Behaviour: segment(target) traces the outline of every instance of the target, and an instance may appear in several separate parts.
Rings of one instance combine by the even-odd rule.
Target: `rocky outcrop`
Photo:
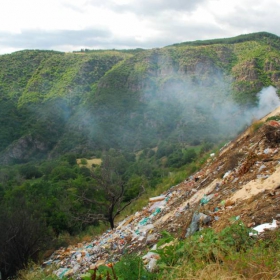
[[[29,161],[33,157],[38,157],[38,155],[47,153],[47,152],[49,148],[47,144],[43,141],[31,135],[26,135],[15,141],[4,151],[2,153],[0,157],[0,164],[4,164],[17,163]]]

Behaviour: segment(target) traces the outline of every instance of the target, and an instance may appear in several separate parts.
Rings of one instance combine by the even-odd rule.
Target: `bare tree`
[[[127,186],[116,169],[116,165],[113,160],[108,154],[103,159],[102,165],[99,170],[96,170],[91,174],[97,184],[91,186],[91,196],[89,190],[85,190],[78,198],[84,203],[94,205],[94,210],[89,210],[78,218],[76,218],[85,223],[91,223],[98,220],[108,221],[112,230],[115,226],[114,222],[116,217],[128,206],[142,195],[144,191],[144,187],[139,185],[139,191],[135,198],[129,200],[124,202],[125,195],[128,188]]]

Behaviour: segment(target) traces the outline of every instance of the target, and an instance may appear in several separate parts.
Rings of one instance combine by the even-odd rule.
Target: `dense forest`
[[[27,50],[0,56],[0,228],[6,228],[0,234],[0,269],[6,277],[25,265],[30,259],[38,259],[40,251],[47,249],[45,245],[56,241],[59,235],[66,232],[73,235],[85,230],[89,225],[97,225],[102,219],[114,226],[112,221],[127,203],[141,194],[142,190],[153,189],[174,171],[183,170],[189,165],[192,172],[197,168],[194,162],[216,144],[230,140],[256,117],[255,113],[259,103],[259,93],[264,87],[273,86],[278,90],[280,83],[280,37],[263,32],[224,39],[181,43],[159,49],[113,50],[86,50],[70,53],[64,53],[53,51]],[[90,161],[95,159],[101,161],[97,164]],[[12,253],[16,250],[20,252],[16,255]]]

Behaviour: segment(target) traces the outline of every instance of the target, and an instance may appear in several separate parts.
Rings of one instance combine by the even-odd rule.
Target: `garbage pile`
[[[151,198],[148,206],[143,208],[141,212],[138,212],[122,221],[114,230],[109,230],[102,235],[91,242],[80,243],[75,246],[71,246],[55,251],[49,260],[45,261],[43,265],[56,264],[59,268],[54,272],[59,278],[71,276],[80,277],[78,276],[89,270],[104,264],[113,263],[119,260],[123,254],[132,252],[142,250],[147,246],[155,244],[159,237],[158,228],[153,224],[167,213],[169,209],[176,201],[180,196],[180,190],[174,190],[160,196]]]
[[[49,260],[45,261],[44,265],[54,264],[59,268],[54,272],[59,278],[66,277],[73,277],[77,279],[89,270],[104,264],[114,263],[119,260],[121,256],[127,253],[142,251],[148,247],[155,245],[160,236],[160,232],[167,228],[177,230],[180,225],[182,218],[187,214],[192,215],[190,203],[194,204],[202,199],[205,194],[204,190],[198,191],[194,189],[189,190],[189,186],[194,186],[198,183],[194,181],[196,177],[190,177],[187,181],[173,187],[165,193],[159,196],[150,198],[149,204],[140,211],[128,217],[124,220],[113,230],[109,230],[94,240],[90,242],[79,243],[75,246],[70,246],[66,248],[62,248],[54,252]],[[158,258],[157,254],[149,252],[145,259],[148,269],[152,271]],[[192,199],[185,200],[189,197]]]
[[[219,152],[210,154],[207,162],[201,170],[159,196],[150,198],[149,204],[140,211],[122,221],[114,230],[110,230],[90,242],[86,242],[58,250],[44,264],[56,264],[58,268],[55,273],[60,279],[64,276],[79,279],[80,275],[100,265],[117,262],[123,254],[134,252],[144,253],[147,248],[155,249],[161,232],[165,230],[173,233],[179,237],[185,238],[206,227],[212,227],[219,230],[233,222],[241,220],[249,227],[255,227],[259,225],[269,222],[280,217],[280,170],[280,157],[279,140],[276,136],[280,130],[280,122],[273,121],[265,124],[256,132],[249,129],[233,141],[227,144]],[[159,255],[150,251],[143,258],[147,268],[152,272],[155,267]],[[274,220],[270,228],[276,228],[278,221]]]

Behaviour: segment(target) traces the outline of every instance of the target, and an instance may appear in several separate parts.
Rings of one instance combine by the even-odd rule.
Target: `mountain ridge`
[[[279,89],[280,65],[280,44],[277,36],[267,33],[262,32],[226,39],[210,40],[211,44],[202,44],[194,45],[182,44],[147,50],[117,51],[86,51],[78,53],[63,53],[52,51],[25,51],[0,56],[1,69],[0,74],[0,108],[4,111],[7,107],[21,117],[17,133],[9,136],[7,122],[0,127],[3,132],[0,163],[24,162],[41,157],[56,156],[66,152],[73,152],[79,154],[88,154],[111,147],[133,151],[156,145],[168,137],[172,141],[188,144],[194,141],[215,141],[223,135],[235,133],[240,127],[240,119],[233,126],[235,131],[228,131],[225,124],[227,120],[217,120],[214,108],[220,108],[223,103],[233,104],[243,114],[248,108],[256,106],[258,99],[257,93],[264,87],[272,85]],[[50,148],[42,153],[36,149],[27,157],[13,156],[9,150],[21,139],[30,134],[35,139],[44,139],[42,145]],[[77,146],[79,142],[84,144],[84,148]],[[54,116],[61,122],[56,123]],[[14,141],[13,146],[8,146]],[[206,127],[212,127],[211,131]]]

